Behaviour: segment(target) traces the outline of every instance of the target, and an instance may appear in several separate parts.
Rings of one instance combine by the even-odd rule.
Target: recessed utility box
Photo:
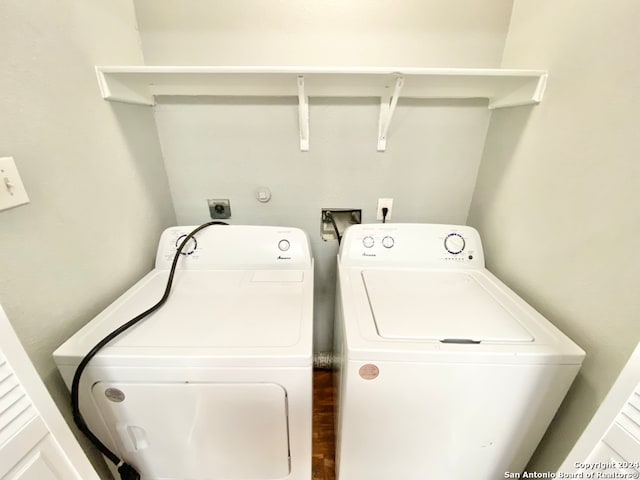
[[[339,208],[323,208],[321,212],[321,236],[324,241],[335,240],[337,239],[336,227],[341,236],[350,225],[361,223],[361,209]],[[333,217],[333,223],[331,217]]]
[[[229,199],[207,199],[210,215],[212,219],[227,219],[231,217],[230,203]]]

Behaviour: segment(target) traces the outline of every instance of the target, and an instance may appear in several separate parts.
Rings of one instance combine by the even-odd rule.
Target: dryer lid
[[[300,340],[301,332],[307,309],[307,298],[305,294],[305,277],[308,273],[300,270],[266,271],[254,271],[232,270],[227,271],[181,270],[176,272],[172,291],[165,305],[116,339],[108,348],[119,348],[126,347],[147,349],[151,347],[182,348],[232,348],[285,347],[297,344]],[[100,338],[154,304],[164,291],[168,272],[157,270],[113,304],[109,308],[92,330],[85,332],[95,338]]]
[[[424,340],[458,343],[499,342],[532,342],[534,337],[521,325],[507,306],[500,302],[473,275],[463,271],[443,271],[370,270],[361,272],[371,310],[378,333],[381,337],[389,339]]]

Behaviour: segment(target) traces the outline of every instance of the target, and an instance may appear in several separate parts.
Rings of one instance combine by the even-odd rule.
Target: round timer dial
[[[190,255],[194,253],[197,248],[197,240],[193,236],[187,243],[184,247],[181,252],[182,255]],[[175,243],[176,249],[177,249],[188,235],[184,234],[177,238]]]
[[[447,251],[451,254],[459,254],[464,250],[466,245],[465,240],[460,234],[456,233],[450,233],[445,237],[444,242],[444,246]]]

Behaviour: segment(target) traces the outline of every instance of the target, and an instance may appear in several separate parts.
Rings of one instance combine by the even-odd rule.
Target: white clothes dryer
[[[218,226],[201,231],[185,246],[167,304],[116,339],[93,358],[86,369],[80,385],[80,408],[90,428],[107,446],[136,468],[144,479],[309,480],[311,476],[313,262],[306,233],[296,228],[247,226]],[[168,228],[161,236],[154,269],[54,352],[55,361],[68,387],[83,356],[104,336],[156,302],[162,295],[176,247],[194,227]]]
[[[579,370],[585,353],[575,344],[485,268],[482,246],[478,231],[466,226],[417,224],[352,225],[344,235],[338,258],[335,346],[338,388],[336,466],[338,480],[495,480],[505,477],[505,472],[522,472]]]

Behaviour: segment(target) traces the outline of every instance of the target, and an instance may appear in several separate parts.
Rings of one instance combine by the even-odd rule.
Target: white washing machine
[[[339,480],[495,480],[505,477],[505,472],[522,472],[580,368],[585,355],[583,351],[485,268],[481,240],[476,230],[465,226],[414,224],[353,225],[345,233],[339,253],[335,340],[338,394],[336,468]]]
[[[182,253],[168,303],[99,352],[86,369],[80,385],[80,408],[90,428],[106,445],[136,468],[144,479],[242,480],[259,479],[309,480],[311,476],[313,262],[306,233],[294,228],[252,226],[214,226],[197,233]],[[54,352],[54,358],[69,388],[81,358],[104,336],[155,303],[162,295],[177,244],[195,227],[168,228],[161,236],[154,269]]]

